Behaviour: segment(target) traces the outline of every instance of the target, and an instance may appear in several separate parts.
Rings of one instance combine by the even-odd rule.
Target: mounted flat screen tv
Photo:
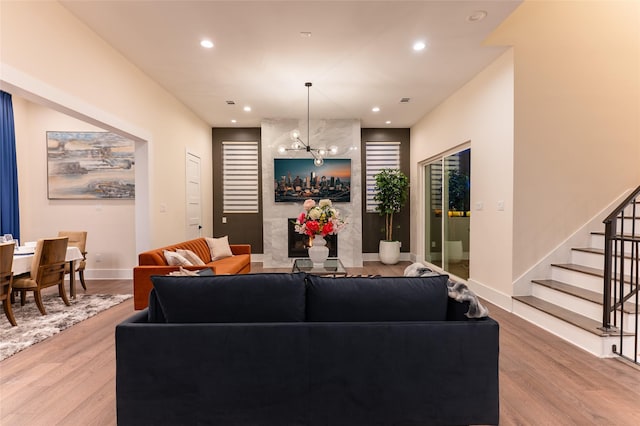
[[[275,202],[302,202],[308,199],[318,200],[323,199],[329,199],[334,202],[350,202],[351,166],[351,159],[325,159],[322,166],[315,166],[312,158],[306,159],[274,159],[274,180]]]

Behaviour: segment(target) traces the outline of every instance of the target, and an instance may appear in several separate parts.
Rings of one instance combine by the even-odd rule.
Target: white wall
[[[412,181],[416,182],[420,162],[468,140],[471,144],[472,158],[470,282],[480,294],[507,308],[516,283],[565,241],[626,191],[640,185],[640,2],[577,1],[571,2],[525,1],[488,39],[486,44],[512,46],[511,49],[412,128]],[[424,198],[419,192],[411,204],[413,217],[420,218]],[[424,250],[418,238],[412,242],[412,251],[420,257]],[[505,200],[505,211],[496,211],[497,200]],[[485,209],[478,211],[475,204],[482,201]],[[416,225],[414,235],[422,229]]]
[[[136,193],[136,222],[134,235],[123,235],[125,239],[135,239],[136,252],[186,239],[186,213],[185,154],[187,150],[202,158],[203,235],[210,235],[212,231],[212,156],[211,127],[138,69],[56,2],[2,2],[0,4],[0,88],[14,95],[45,104],[108,130],[113,130],[132,137],[139,142],[136,146],[136,165],[149,170],[136,178],[137,187],[147,189]],[[118,267],[131,267],[137,263],[134,258],[129,265],[118,265]],[[46,163],[38,164],[34,162],[30,167],[45,167]],[[161,204],[166,205],[166,212],[160,212]]]
[[[412,239],[411,252],[416,254],[418,259],[424,259],[423,216],[422,212],[425,190],[420,171],[420,163],[466,142],[471,142],[471,204],[472,208],[470,228],[470,275],[469,282],[473,282],[478,293],[494,300],[510,293],[511,279],[513,187],[513,52],[509,50],[411,129],[411,157],[413,166],[411,171],[412,193],[411,206],[412,222]],[[505,211],[497,211],[497,201],[504,201]],[[484,206],[481,211],[474,207],[480,201]]]
[[[59,230],[84,230],[88,232],[87,248],[88,252],[86,278],[102,278],[129,277],[131,273],[131,264],[136,261],[135,241],[131,238],[135,233],[135,200],[48,200],[47,195],[47,156],[46,131],[104,131],[104,130],[51,109],[13,96],[14,115],[21,118],[16,123],[17,154],[21,228],[21,241],[34,241],[39,238],[56,236]]]
[[[487,39],[489,44],[514,45],[515,92],[515,118],[513,232],[514,240],[513,279],[519,277],[626,190],[637,187],[640,183],[640,1],[526,1]]]

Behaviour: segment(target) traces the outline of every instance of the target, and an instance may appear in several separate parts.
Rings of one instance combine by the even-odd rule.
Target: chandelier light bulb
[[[300,131],[297,129],[290,131],[290,135],[291,139],[296,140],[300,137]]]
[[[324,161],[322,157],[316,157],[314,160],[314,165],[320,167],[318,166],[322,166],[324,163]]]
[[[333,145],[329,147],[329,154],[332,155],[336,155],[338,151],[338,147],[334,145]]]
[[[283,154],[286,152],[286,147],[284,145],[280,145],[278,148],[278,153]]]
[[[326,150],[324,148],[320,148],[318,151],[318,153],[322,156],[326,155]]]

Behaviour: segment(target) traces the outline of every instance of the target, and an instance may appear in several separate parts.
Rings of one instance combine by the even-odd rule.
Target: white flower
[[[322,210],[318,207],[313,207],[308,213],[308,217],[312,220],[317,220],[321,217],[322,213]]]
[[[320,208],[327,207],[331,207],[332,205],[332,204],[331,200],[327,199],[323,199],[319,200],[319,206]]]

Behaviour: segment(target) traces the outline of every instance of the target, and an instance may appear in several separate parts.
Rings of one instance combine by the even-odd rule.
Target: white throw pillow
[[[183,256],[175,252],[164,250],[163,254],[169,266],[193,266],[193,264]]]
[[[184,249],[176,249],[176,253],[180,254],[181,255],[195,266],[203,266],[206,264],[205,263],[197,254],[190,250]]]
[[[205,237],[207,243],[210,249],[212,261],[213,261],[233,256],[233,254],[230,248],[228,241],[228,236],[223,236],[225,237],[215,238]]]

